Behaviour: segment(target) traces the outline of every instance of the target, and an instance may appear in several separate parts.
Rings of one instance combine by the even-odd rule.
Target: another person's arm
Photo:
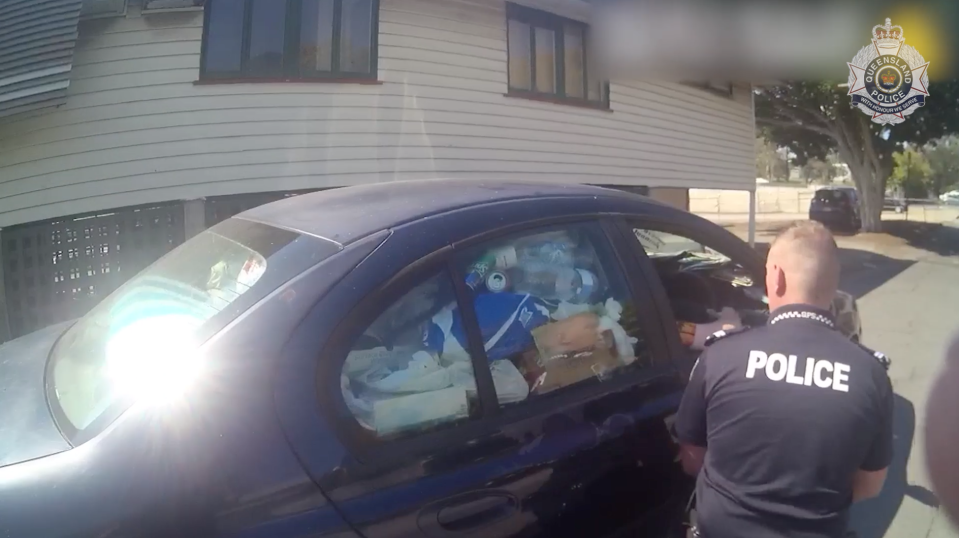
[[[885,401],[881,410],[880,425],[866,459],[853,479],[853,502],[875,497],[879,495],[882,489],[892,457],[893,447],[893,432],[892,428],[893,418],[894,395],[887,377],[883,389]]]
[[[705,457],[707,442],[706,416],[705,375],[705,352],[696,363],[686,388],[676,416],[675,427],[675,433],[680,445],[680,459],[684,470],[687,474],[696,475],[702,467]]]

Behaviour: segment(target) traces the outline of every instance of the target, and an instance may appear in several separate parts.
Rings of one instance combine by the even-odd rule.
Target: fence
[[[783,220],[799,220],[807,218],[810,204],[817,187],[790,187],[758,186],[756,193],[756,218],[760,221]],[[690,190],[690,211],[718,222],[744,222],[748,221],[750,200],[748,191],[733,191],[694,189]],[[901,211],[897,211],[894,204],[888,204],[883,212],[883,220],[904,220],[933,223],[938,223],[956,220],[959,215],[959,205],[946,204],[936,199],[906,199]]]
[[[183,201],[146,206],[128,207],[90,214],[77,215],[7,227],[0,232],[0,343],[6,338],[15,338],[56,323],[82,316],[132,276],[183,242],[186,237]],[[204,199],[204,224],[208,227],[252,207],[309,191],[290,191],[216,197]]]

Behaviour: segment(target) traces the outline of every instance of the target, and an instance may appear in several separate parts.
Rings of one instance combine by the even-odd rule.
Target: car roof
[[[581,184],[561,184],[531,181],[501,181],[430,179],[392,182],[331,189],[287,198],[248,210],[235,217],[272,225],[346,244],[381,230],[429,216],[476,205],[524,199],[537,199],[547,197],[579,197],[585,200],[603,198],[624,198],[662,208],[663,204],[642,196],[617,190]]]
[[[857,188],[848,186],[825,186],[817,189],[817,192],[824,191],[851,191],[855,192]]]

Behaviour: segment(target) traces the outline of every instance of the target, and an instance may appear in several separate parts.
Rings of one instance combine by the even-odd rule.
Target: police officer
[[[747,537],[841,537],[845,534],[851,502],[879,495],[892,455],[893,395],[884,357],[847,339],[837,329],[828,308],[837,290],[839,275],[838,248],[831,234],[819,223],[803,222],[786,229],[772,244],[766,262],[766,286],[771,314],[767,326],[721,331],[710,338],[692,373],[675,421],[675,433],[680,443],[682,464],[689,474],[699,473],[696,490],[697,521],[692,533],[706,538]]]

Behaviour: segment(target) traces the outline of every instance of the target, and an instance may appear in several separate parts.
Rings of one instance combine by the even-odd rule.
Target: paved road
[[[836,237],[843,252],[843,289],[858,297],[863,324],[864,344],[887,354],[894,361],[890,373],[897,396],[895,421],[896,431],[896,455],[883,492],[879,498],[858,504],[853,511],[853,526],[861,538],[959,538],[959,532],[938,509],[925,466],[922,445],[926,398],[950,338],[959,331],[959,317],[955,314],[959,301],[959,226],[931,226],[901,222],[890,225],[892,234],[861,234],[851,237]],[[783,224],[764,223],[759,227],[758,242],[769,241]],[[745,225],[730,226],[730,230],[745,236]]]
[[[947,343],[959,328],[956,307],[959,303],[959,255],[959,228],[944,228],[922,232],[929,237],[916,236],[912,243],[853,238],[840,238],[841,245],[862,259],[856,268],[845,263],[844,288],[860,296],[859,303],[864,329],[864,343],[889,355],[894,360],[890,373],[897,396],[896,415],[896,457],[882,495],[877,499],[862,503],[854,508],[854,526],[862,538],[959,537],[943,513],[939,512],[925,466],[922,447],[926,400],[931,383],[941,362]]]

